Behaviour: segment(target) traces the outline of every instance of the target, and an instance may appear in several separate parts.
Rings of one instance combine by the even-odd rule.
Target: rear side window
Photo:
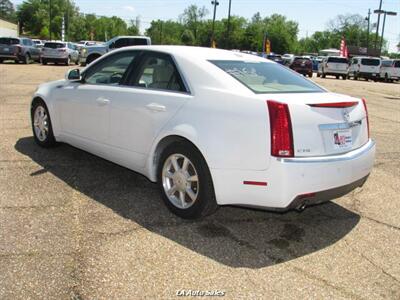
[[[325,92],[324,90],[312,82],[304,78],[303,76],[296,73],[281,65],[267,62],[253,62],[230,60],[211,60],[210,62],[217,66],[240,82],[255,93],[302,93]]]
[[[380,60],[378,59],[373,59],[365,58],[361,59],[361,61],[362,66],[363,65],[370,66],[379,66],[380,64]]]
[[[348,60],[346,58],[338,57],[329,57],[327,62],[330,63],[343,63],[348,64]]]
[[[57,49],[61,48],[65,48],[66,46],[66,44],[64,43],[48,42],[44,44],[44,47],[47,48]]]
[[[16,45],[20,43],[19,39],[11,38],[0,38],[0,44],[11,45]]]
[[[139,38],[132,38],[128,40],[128,42],[129,46],[140,45],[146,45],[148,44],[148,40],[147,39]]]
[[[169,55],[165,55],[157,53],[150,53],[145,54],[136,77],[134,80],[133,85],[136,86],[151,89],[165,90],[170,91],[183,92],[187,92],[180,75],[173,61]]]

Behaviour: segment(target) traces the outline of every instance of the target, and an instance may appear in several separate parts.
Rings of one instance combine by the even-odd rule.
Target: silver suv
[[[82,66],[89,64],[101,56],[112,50],[120,48],[129,46],[142,45],[151,45],[151,38],[144,36],[117,36],[106,42],[102,44],[93,45],[93,46],[82,47],[80,51],[80,62]]]
[[[56,42],[46,42],[42,49],[42,64],[45,65],[50,62],[52,62],[56,64],[61,63],[68,65],[72,62],[78,65],[79,63],[79,53],[76,45],[69,42],[54,41]]]
[[[28,38],[1,37],[0,38],[0,63],[6,60],[13,60],[17,63],[22,62],[26,64],[30,63],[32,60],[36,61],[40,61],[40,48],[36,47],[32,40]]]

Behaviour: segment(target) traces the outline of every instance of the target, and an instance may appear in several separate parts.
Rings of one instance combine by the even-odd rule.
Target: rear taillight
[[[364,98],[362,98],[362,103],[363,101],[364,108],[366,115],[367,126],[368,132],[368,138],[370,138],[370,132],[369,119],[367,106],[366,99]]]
[[[66,49],[58,49],[59,52],[66,52]]]
[[[20,54],[22,51],[22,47],[20,46],[16,46],[16,54]]]
[[[279,157],[293,157],[294,155],[292,128],[291,120],[288,105],[284,103],[277,102],[272,100],[267,100],[267,104],[268,108],[270,121],[271,139],[271,155]]]

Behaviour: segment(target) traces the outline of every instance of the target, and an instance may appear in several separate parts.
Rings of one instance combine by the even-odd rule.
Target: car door
[[[137,51],[125,51],[110,55],[98,61],[89,67],[82,75],[82,81],[78,82],[70,82],[56,90],[58,118],[60,123],[62,134],[73,141],[91,148],[91,150],[97,150],[99,146],[104,150],[109,142],[110,108],[111,98],[119,92],[119,85],[126,71],[137,53]]]
[[[28,49],[29,53],[31,54],[31,58],[34,60],[39,60],[39,55],[40,51],[39,50],[33,42],[33,41],[29,39],[25,39],[24,42],[24,46],[25,44]]]
[[[185,102],[192,97],[176,64],[172,57],[169,55],[152,51],[143,51],[142,55],[136,60],[132,72],[127,76],[126,87],[122,86],[119,93],[112,96],[110,108],[110,143],[115,147],[117,158],[114,160],[123,159],[126,161],[117,161],[124,165],[129,162],[131,168],[136,169],[140,169],[145,165],[145,161],[154,140],[164,126],[176,113]]]

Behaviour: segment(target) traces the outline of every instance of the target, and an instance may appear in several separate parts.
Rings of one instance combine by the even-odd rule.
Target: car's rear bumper
[[[336,70],[330,70],[326,72],[325,71],[325,75],[335,76],[339,75],[337,76],[346,76],[348,75],[348,71]]]
[[[364,183],[373,166],[375,154],[375,142],[371,140],[360,148],[342,155],[296,158],[271,158],[270,167],[264,171],[229,170],[211,169],[218,205],[237,205],[262,208],[283,211],[299,207],[304,204],[311,205],[331,200],[342,196]],[[263,185],[243,184],[246,181],[265,184]]]
[[[10,54],[1,54],[0,52],[0,59],[7,60],[22,60],[23,58],[23,56]]]
[[[361,72],[357,72],[355,75],[358,77],[369,79],[378,79],[380,78],[380,74],[378,73],[373,73]]]
[[[51,62],[66,62],[66,61],[68,58],[68,56],[64,57],[56,57],[46,56],[42,56],[42,61]]]

